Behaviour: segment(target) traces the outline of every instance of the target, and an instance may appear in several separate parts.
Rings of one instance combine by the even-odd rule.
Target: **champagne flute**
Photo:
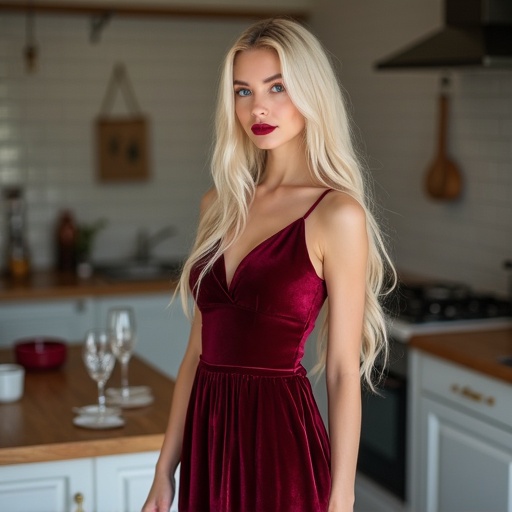
[[[101,422],[107,412],[105,393],[105,384],[111,374],[115,364],[115,357],[111,349],[109,336],[106,331],[92,329],[87,331],[82,351],[82,355],[85,366],[90,377],[97,382],[98,394],[98,422]]]
[[[134,388],[129,388],[128,371],[129,364],[134,348],[136,341],[136,329],[133,309],[128,307],[121,307],[119,308],[111,308],[108,312],[108,317],[107,322],[110,335],[110,342],[112,350],[117,359],[121,364],[121,385],[120,396],[121,402],[129,402],[131,397],[134,393]]]

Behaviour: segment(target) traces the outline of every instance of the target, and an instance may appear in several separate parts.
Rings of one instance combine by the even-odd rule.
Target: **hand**
[[[173,501],[176,489],[175,477],[170,477],[164,474],[156,474],[147,499],[143,507],[141,512],[169,512],[171,505]]]
[[[327,512],[354,512],[354,499],[335,499],[332,495],[329,501],[328,508]]]

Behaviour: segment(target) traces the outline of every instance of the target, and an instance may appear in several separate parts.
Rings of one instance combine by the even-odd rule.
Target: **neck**
[[[273,150],[269,150],[267,154],[267,159],[263,176],[262,184],[269,188],[276,188],[280,186],[287,186],[311,184],[312,180],[308,167],[304,150],[301,145],[291,152],[290,148],[282,147]]]

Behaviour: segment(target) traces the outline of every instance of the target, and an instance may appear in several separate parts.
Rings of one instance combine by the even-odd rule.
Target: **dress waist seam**
[[[301,365],[295,368],[286,369],[274,368],[253,367],[249,366],[225,365],[213,364],[205,361],[201,355],[198,367],[209,372],[233,374],[239,374],[275,377],[292,377],[296,376],[305,377],[307,373],[306,369]]]

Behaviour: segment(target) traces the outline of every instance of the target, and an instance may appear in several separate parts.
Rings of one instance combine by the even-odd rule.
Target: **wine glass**
[[[120,402],[128,403],[134,394],[135,388],[129,386],[128,373],[129,362],[136,343],[136,329],[133,309],[128,307],[122,307],[118,308],[111,308],[108,312],[107,323],[112,351],[121,365],[121,390],[113,390],[109,389],[110,395],[118,394]]]
[[[107,331],[91,329],[86,333],[82,351],[82,355],[85,366],[90,377],[97,382],[98,392],[98,405],[97,409],[99,422],[107,414],[108,410],[106,406],[105,389],[105,384],[111,374],[115,364],[115,357],[112,351]]]

